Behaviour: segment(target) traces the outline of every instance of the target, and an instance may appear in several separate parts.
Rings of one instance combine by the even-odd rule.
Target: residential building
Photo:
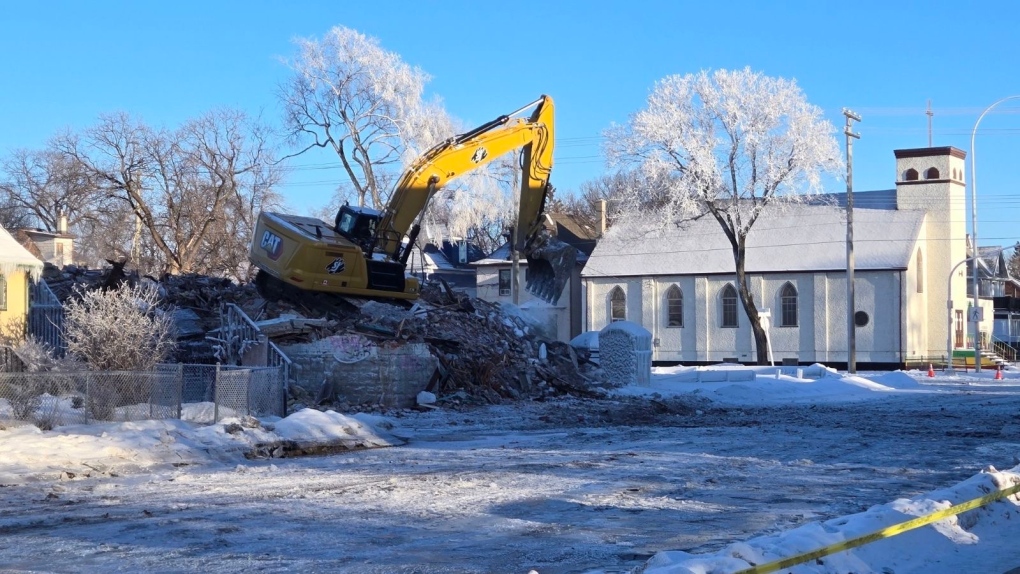
[[[991,301],[994,313],[992,330],[990,338],[983,339],[983,346],[990,347],[1007,360],[1015,361],[1020,350],[1020,281],[1010,275],[1005,252],[1014,248],[992,247],[981,247],[978,251],[978,281],[980,297],[983,301]],[[968,295],[973,298],[972,265],[968,260]],[[972,345],[973,341],[968,338],[967,345]]]
[[[471,297],[476,297],[476,283],[473,263],[486,257],[484,252],[473,243],[464,239],[435,239],[413,250],[407,262],[407,272],[419,278],[422,284],[428,281],[443,280],[451,287],[464,292]]]
[[[33,252],[37,252],[43,262],[52,264],[60,268],[74,262],[74,237],[67,232],[67,216],[61,216],[58,221],[57,231],[53,232],[40,229],[20,229],[17,234],[23,246]]]
[[[853,318],[857,365],[894,366],[947,355],[947,344],[964,347],[969,306],[963,264],[966,256],[964,151],[950,147],[895,150],[895,189],[854,193],[855,308],[847,307],[846,194],[831,194],[808,204],[774,205],[760,216],[748,236],[745,267],[751,291],[758,308],[769,310],[769,338],[774,361],[845,365],[848,361],[849,322]],[[616,319],[638,322],[653,334],[653,361],[664,363],[755,362],[757,354],[750,325],[737,296],[732,248],[715,219],[706,216],[679,228],[665,230],[618,224],[600,241],[582,273],[586,292],[587,330],[599,330]],[[988,300],[982,332],[991,330],[991,304]]]
[[[583,302],[581,272],[589,255],[595,247],[597,236],[596,231],[588,228],[567,214],[550,214],[549,231],[560,240],[577,248],[577,259],[571,275],[555,303],[549,303],[533,295],[524,288],[519,288],[518,305],[539,327],[540,335],[554,340],[568,341],[583,331]],[[508,242],[485,258],[475,262],[477,294],[479,299],[506,304],[513,304],[512,259]],[[527,261],[522,256],[519,261],[520,286],[526,285],[528,269]]]
[[[35,257],[19,244],[8,231],[0,226],[0,334],[13,335],[15,330],[23,331],[27,324],[29,304],[30,281],[39,280],[43,265],[42,261]]]

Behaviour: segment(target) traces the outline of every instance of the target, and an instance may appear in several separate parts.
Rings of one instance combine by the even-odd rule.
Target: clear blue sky
[[[96,2],[8,2],[0,16],[0,70],[3,74],[0,116],[0,154],[15,148],[40,148],[58,129],[88,127],[104,112],[127,111],[152,124],[172,127],[218,106],[237,107],[275,121],[280,117],[275,88],[289,73],[278,59],[293,55],[293,37],[320,36],[334,25],[344,25],[378,38],[383,46],[434,76],[428,90],[443,99],[449,112],[469,125],[481,123],[546,93],[556,98],[558,139],[554,183],[565,192],[606,171],[600,154],[601,130],[640,109],[655,81],[667,75],[748,66],[769,75],[795,78],[805,93],[841,130],[843,106],[863,114],[854,148],[855,190],[892,189],[895,175],[893,149],[928,146],[927,101],[933,106],[933,144],[970,150],[970,133],[981,110],[1002,97],[1020,94],[1020,7],[1010,2],[729,2],[631,1],[485,2],[471,1],[311,2]],[[979,238],[983,245],[1020,240],[1020,194],[1016,174],[1020,149],[1020,102],[1003,103],[984,119],[977,136]],[[283,190],[293,209],[307,211],[326,203],[341,175],[326,155],[296,159],[296,172]],[[833,192],[846,188],[837,180]]]

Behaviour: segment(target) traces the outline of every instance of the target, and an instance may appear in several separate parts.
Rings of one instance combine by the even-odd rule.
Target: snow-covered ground
[[[193,405],[183,421],[155,421],[62,427],[46,432],[27,426],[0,429],[0,571],[118,571],[529,572],[544,574],[583,572],[723,573],[807,551],[1020,483],[1020,373],[1007,372],[1005,380],[993,381],[991,372],[927,378],[923,372],[863,373],[853,378],[818,369],[810,380],[763,370],[753,382],[717,372],[701,376],[689,369],[657,369],[650,387],[625,387],[607,400],[564,399],[480,408],[396,412],[386,416],[302,411],[282,420],[206,425],[208,405]],[[1020,565],[1014,541],[1020,533],[1020,509],[1015,496],[944,521],[782,572],[1005,572]],[[281,445],[335,444],[353,451],[325,456],[247,459],[245,453],[269,454]]]

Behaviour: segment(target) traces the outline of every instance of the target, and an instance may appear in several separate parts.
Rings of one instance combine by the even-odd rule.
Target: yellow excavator
[[[329,293],[355,297],[417,299],[420,287],[417,278],[405,275],[405,267],[420,230],[421,219],[432,196],[448,182],[509,152],[521,149],[522,176],[518,220],[511,238],[512,246],[528,260],[527,290],[552,304],[557,300],[575,265],[576,249],[554,238],[545,227],[544,207],[553,190],[549,182],[553,158],[554,100],[544,95],[536,101],[439,144],[420,156],[401,177],[384,210],[344,205],[337,214],[333,226],[316,218],[265,212],[260,213],[248,256],[257,269],[256,286],[267,299],[290,298],[305,292]],[[533,107],[528,118],[515,116]]]

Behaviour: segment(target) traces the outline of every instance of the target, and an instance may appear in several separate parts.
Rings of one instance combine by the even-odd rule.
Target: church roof
[[[667,230],[653,229],[648,226],[620,224],[611,228],[596,247],[582,273],[582,277],[731,274],[735,273],[732,249],[719,224],[710,215],[680,227]],[[765,210],[748,234],[745,270],[750,273],[835,271],[846,269],[846,226],[845,211],[832,206],[796,205]],[[906,270],[927,212],[916,210],[862,209],[854,208],[854,240],[855,270]]]

